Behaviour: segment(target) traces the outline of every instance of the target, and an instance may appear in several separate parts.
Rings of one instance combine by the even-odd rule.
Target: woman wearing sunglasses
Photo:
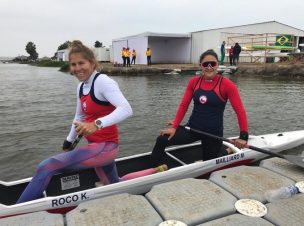
[[[233,82],[217,73],[218,63],[218,55],[212,50],[208,50],[200,56],[200,64],[202,71],[202,75],[193,77],[188,84],[178,109],[174,120],[168,123],[171,127],[162,130],[157,140],[152,152],[151,159],[152,165],[158,165],[163,161],[164,151],[167,146],[185,144],[191,143],[198,140],[202,141],[202,160],[209,160],[228,153],[221,152],[222,142],[213,138],[195,133],[186,129],[180,125],[188,109],[191,99],[195,103],[190,117],[186,125],[192,128],[222,137],[223,135],[223,119],[225,107],[228,100],[229,100],[237,116],[240,132],[239,138],[235,140],[235,146],[243,149],[248,139],[248,130],[246,113],[241,100],[237,87]]]

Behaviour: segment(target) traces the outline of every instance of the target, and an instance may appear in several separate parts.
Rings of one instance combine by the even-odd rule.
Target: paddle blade
[[[304,168],[304,158],[303,156],[289,155],[283,155],[285,159],[292,163],[297,165],[303,168]]]

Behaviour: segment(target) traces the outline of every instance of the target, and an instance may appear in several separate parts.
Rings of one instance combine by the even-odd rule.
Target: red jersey
[[[115,107],[111,104],[109,102],[101,101],[96,98],[94,94],[94,90],[92,87],[94,87],[94,82],[97,77],[97,75],[94,79],[92,86],[90,91],[87,95],[83,95],[83,90],[82,92],[83,83],[81,86],[79,92],[82,110],[85,115],[85,122],[92,122],[96,120],[98,118],[105,116],[109,114],[115,110]],[[90,142],[98,142],[111,141],[117,143],[118,143],[118,130],[116,125],[111,125],[113,126],[106,127],[96,131],[94,134],[85,137]]]
[[[185,92],[179,107],[173,124],[173,128],[177,128],[183,119],[188,109],[190,103],[193,97],[194,92],[199,89],[207,91],[213,90],[220,100],[225,101],[229,100],[235,112],[236,112],[240,131],[248,132],[248,129],[246,113],[244,108],[237,88],[234,83],[227,78],[223,77],[218,88],[215,89],[220,79],[221,75],[217,75],[211,80],[206,80],[200,76],[196,76],[191,79],[188,84]]]

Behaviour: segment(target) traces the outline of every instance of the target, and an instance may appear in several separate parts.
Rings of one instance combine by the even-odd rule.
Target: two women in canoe
[[[223,136],[223,117],[226,104],[229,100],[237,116],[240,132],[239,138],[234,141],[237,148],[244,148],[248,139],[248,129],[246,113],[244,108],[237,88],[233,82],[217,73],[218,63],[218,55],[212,50],[208,50],[201,55],[199,60],[202,72],[202,76],[196,76],[191,79],[188,84],[183,97],[179,106],[174,120],[169,123],[170,127],[161,130],[160,135],[157,139],[151,155],[151,161],[152,165],[159,165],[164,159],[164,151],[167,146],[185,144],[191,143],[195,141],[201,140],[202,144],[202,160],[209,160],[225,154],[222,150],[222,142],[213,138],[190,131],[180,125],[185,115],[192,100],[194,104],[192,113],[186,125],[191,128],[221,137]]]

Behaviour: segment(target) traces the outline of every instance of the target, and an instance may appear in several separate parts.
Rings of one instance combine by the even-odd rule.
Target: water
[[[77,79],[68,74],[59,72],[57,68],[43,68],[14,64],[0,64],[1,93],[0,98],[0,180],[9,181],[32,176],[38,163],[45,158],[61,152],[61,146],[68,133],[75,112]],[[133,108],[134,116],[119,124],[120,136],[120,150],[119,157],[146,152],[152,149],[156,137],[169,119],[173,119],[177,108],[187,83],[191,76],[167,75],[155,75],[151,76],[118,76],[112,77],[118,82],[121,89]],[[304,81],[287,79],[244,77],[230,77],[238,86],[247,112],[250,134],[261,134],[304,129]],[[235,114],[229,103],[225,112],[225,137],[238,135],[238,127]],[[294,153],[302,153],[302,148],[293,150]],[[184,119],[188,119],[188,113]]]

